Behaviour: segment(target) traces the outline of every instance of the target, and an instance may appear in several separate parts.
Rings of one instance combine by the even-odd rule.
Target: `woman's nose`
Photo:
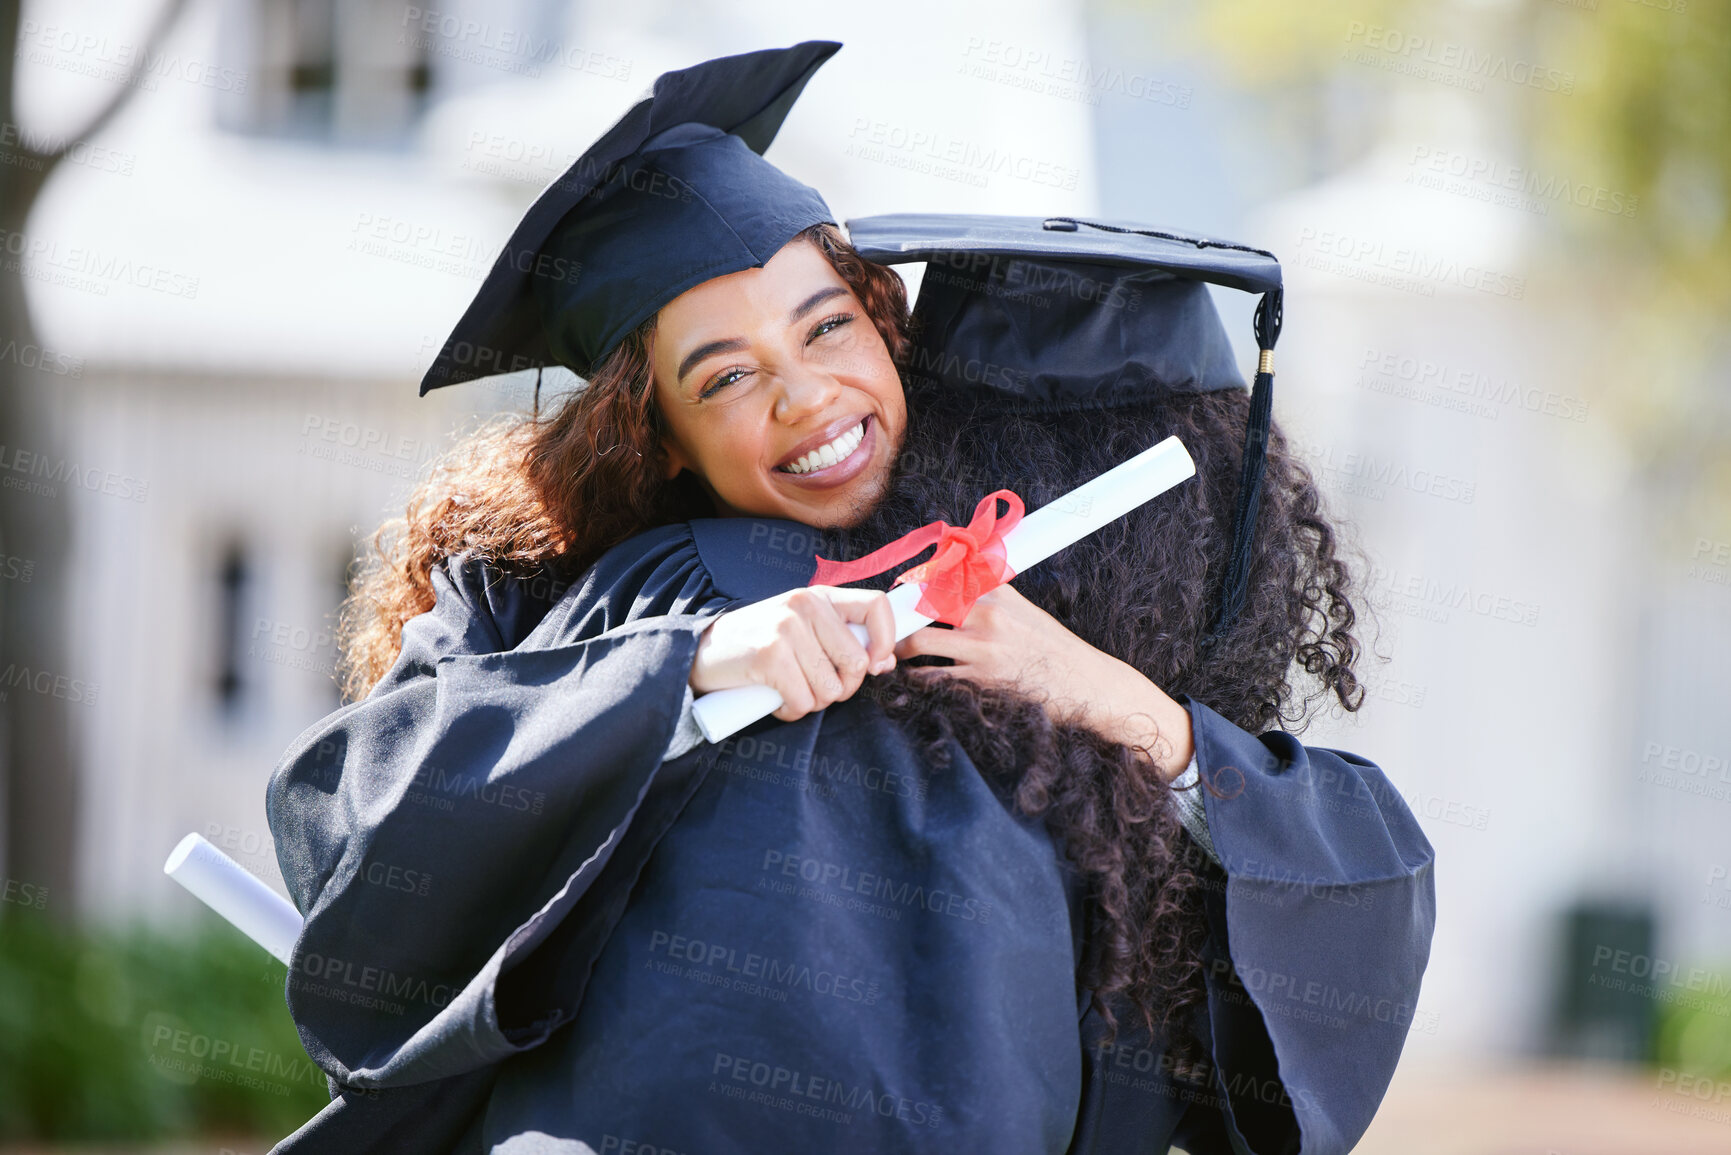
[[[793,423],[829,408],[840,393],[840,385],[834,376],[820,369],[807,365],[778,376],[779,390],[776,406],[778,420]]]

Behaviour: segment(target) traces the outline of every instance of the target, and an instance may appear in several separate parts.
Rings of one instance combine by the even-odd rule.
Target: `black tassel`
[[[543,367],[537,365],[537,376],[535,386],[533,402],[533,417],[538,420],[539,414],[539,399],[541,388]]]
[[[1204,645],[1213,645],[1225,636],[1243,608],[1247,596],[1266,459],[1266,448],[1272,413],[1272,353],[1282,323],[1282,293],[1278,290],[1263,296],[1255,315],[1255,327],[1261,354],[1251,393],[1251,403],[1247,422],[1232,540],[1216,620]]]

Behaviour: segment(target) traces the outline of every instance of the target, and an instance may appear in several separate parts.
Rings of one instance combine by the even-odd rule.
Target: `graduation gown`
[[[1348,754],[1306,748],[1284,735],[1252,736],[1192,701],[1199,770],[1229,796],[1204,803],[1220,871],[1208,893],[1207,1005],[1196,1013],[1213,1060],[1203,1071],[1173,1070],[1161,1047],[1127,1029],[1108,1047],[1075,977],[1081,899],[1042,825],[1006,809],[959,746],[943,771],[926,765],[899,726],[858,696],[788,725],[771,719],[666,761],[700,634],[715,613],[810,582],[819,536],[794,522],[737,517],[661,527],[614,548],[569,591],[540,589],[461,554],[434,569],[435,609],[404,625],[402,656],[370,694],[302,732],[274,769],[266,803],[283,875],[307,922],[292,955],[286,999],[308,1053],[331,1077],[333,1102],[275,1151],[933,1151],[1124,1152],[1347,1151],[1368,1124],[1396,1063],[1429,947],[1434,910],[1430,847],[1380,770]]]

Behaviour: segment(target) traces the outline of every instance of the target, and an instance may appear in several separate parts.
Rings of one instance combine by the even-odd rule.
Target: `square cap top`
[[[1244,245],[1118,221],[1097,221],[1068,217],[1029,217],[963,214],[896,213],[857,218],[847,222],[851,242],[867,259],[886,264],[927,260],[936,255],[959,254],[1079,261],[1091,264],[1145,266],[1253,293],[1270,293],[1283,287],[1280,263],[1272,253]]]
[[[1272,254],[1247,246],[1131,224],[1059,218],[938,214],[892,214],[849,220],[850,240],[862,255],[881,264],[922,260],[928,265],[915,308],[915,338],[905,373],[906,385],[922,404],[969,405],[983,402],[1001,411],[1060,413],[1138,403],[1169,394],[1244,388],[1245,380],[1207,287],[1208,282],[1279,298],[1281,267]]]
[[[468,380],[560,363],[585,377],[637,324],[697,281],[759,265],[804,227],[834,219],[819,195],[761,158],[813,73],[841,47],[836,41],[808,41],[794,46],[714,59],[658,77],[649,96],[635,105],[541,194],[524,215],[422,381],[419,393]]]

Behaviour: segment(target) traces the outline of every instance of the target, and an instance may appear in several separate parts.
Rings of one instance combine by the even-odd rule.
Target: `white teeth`
[[[832,465],[847,458],[859,444],[864,435],[864,420],[832,441],[806,454],[784,468],[785,472],[801,474]]]

